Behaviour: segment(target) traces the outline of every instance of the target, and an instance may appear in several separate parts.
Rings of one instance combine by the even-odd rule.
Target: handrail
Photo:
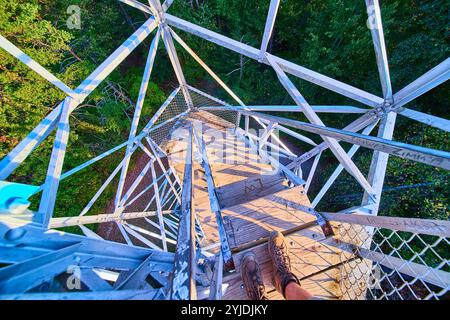
[[[221,245],[221,250],[224,263],[226,270],[234,270],[235,266],[233,261],[231,252],[226,233],[224,226],[224,223],[217,194],[216,189],[208,159],[205,143],[202,134],[198,132],[197,128],[193,129],[195,139],[202,158],[201,164],[204,170],[207,183],[208,193],[210,201],[211,211],[215,214]]]
[[[424,234],[429,235],[443,237],[450,237],[450,222],[443,220],[422,219],[412,218],[390,217],[356,214],[345,214],[339,213],[321,212],[322,216],[328,220],[361,225],[366,226],[390,229],[397,231],[401,231]]]
[[[189,141],[187,145],[184,172],[182,195],[181,209],[178,232],[177,244],[175,252],[175,258],[172,285],[170,295],[171,299],[178,300],[192,300],[196,299],[195,272],[196,263],[195,262],[195,214],[192,202],[192,179],[193,173],[192,167],[193,141],[192,126],[190,129]]]
[[[387,153],[403,158],[450,170],[450,154],[449,152],[432,149],[395,141],[356,133],[350,131],[327,127],[276,116],[250,111],[240,110],[241,114],[263,119],[296,128],[305,131],[333,138],[357,145]],[[230,110],[235,111],[232,107],[226,107]]]

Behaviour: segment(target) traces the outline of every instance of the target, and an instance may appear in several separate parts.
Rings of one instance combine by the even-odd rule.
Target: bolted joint
[[[165,24],[165,12],[163,11],[156,11],[156,9],[152,10],[153,16],[158,25]]]
[[[75,93],[75,94],[68,96],[67,99],[69,99],[73,101],[74,104],[75,102],[78,106],[80,104],[85,100],[85,96],[82,95],[78,93]]]
[[[163,11],[162,12],[158,12],[158,16],[160,23],[165,24],[166,22],[165,15]]]
[[[269,53],[265,52],[260,51],[257,61],[260,63],[264,63],[268,62],[267,56],[268,54]]]
[[[381,119],[382,118],[389,113],[392,112],[395,107],[393,100],[388,100],[386,99],[385,101],[374,109],[374,112],[377,117]]]
[[[374,112],[377,118],[381,119],[381,118],[385,117],[386,114],[389,113],[388,104],[387,106],[386,102],[383,102],[383,103],[376,107],[375,106]]]
[[[164,15],[160,15],[159,13],[155,15],[154,16],[155,20],[159,26],[165,26],[166,24]]]

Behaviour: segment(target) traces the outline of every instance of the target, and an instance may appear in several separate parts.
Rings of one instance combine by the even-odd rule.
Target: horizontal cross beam
[[[450,170],[450,153],[443,151],[417,146],[395,141],[359,134],[354,132],[311,124],[285,118],[278,117],[265,114],[248,111],[240,111],[244,114],[251,116],[257,117],[289,126],[305,131],[330,137],[347,142],[394,155],[403,158],[423,163]]]
[[[241,110],[239,109],[247,110],[265,112],[304,112],[303,108],[297,105],[246,105],[245,107],[239,106],[231,106],[236,110]],[[360,108],[352,106],[340,105],[332,106],[334,105],[311,105],[311,108],[317,113],[344,113],[359,114],[366,113],[369,109]],[[206,107],[201,107],[205,110],[226,110],[227,107],[219,106],[210,106]]]
[[[443,220],[421,219],[413,218],[391,217],[378,216],[358,214],[346,214],[338,213],[322,212],[322,214],[327,220],[360,225],[387,229],[414,233],[450,238],[450,222]]]
[[[64,217],[52,218],[50,221],[49,228],[58,228],[72,226],[91,224],[102,223],[116,221],[149,217],[157,215],[155,211],[148,211],[146,212],[128,212],[117,215],[113,213],[111,214],[88,215],[71,217]],[[165,214],[172,213],[172,210],[166,210],[162,212]]]

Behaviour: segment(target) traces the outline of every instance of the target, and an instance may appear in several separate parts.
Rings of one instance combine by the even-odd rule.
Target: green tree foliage
[[[95,0],[32,0],[0,0],[0,33],[14,43],[73,88],[77,85],[138,27],[149,17],[140,11],[115,1]],[[344,0],[312,0],[304,1],[282,0],[268,51],[289,60],[377,95],[382,95],[370,32],[366,25],[367,15],[364,1]],[[382,14],[393,87],[397,91],[449,56],[449,2],[445,0],[414,1],[408,0],[382,1]],[[146,40],[71,117],[72,131],[64,166],[69,169],[121,142],[126,138],[149,46]],[[62,93],[5,52],[0,50],[0,158],[9,151],[64,97]],[[443,170],[391,157],[385,182],[388,187],[434,182],[432,186],[385,192],[382,201],[381,214],[424,217],[446,218],[448,214],[448,175]],[[247,104],[293,104],[292,100],[280,84],[271,68],[184,32],[176,31]],[[177,16],[258,48],[262,37],[270,0],[175,0],[168,12]],[[102,162],[64,182],[58,196],[57,214],[69,215],[80,211],[117,162],[117,157]],[[177,83],[161,40],[145,104],[141,124],[146,122]],[[448,150],[448,134],[399,117],[394,139],[437,149]],[[42,184],[52,144],[51,136],[14,174],[16,181]],[[214,95],[232,101],[178,44],[177,49],[188,82]],[[409,108],[448,118],[449,84],[444,84],[409,104]],[[311,104],[346,104],[365,107],[356,102],[291,76],[301,92]],[[352,203],[335,204],[333,197],[362,191],[348,175],[343,174],[322,204],[326,210],[334,210]],[[323,163],[312,191],[317,191],[337,164],[330,152],[323,154]],[[78,4],[81,9],[81,30],[67,30],[67,6]],[[339,128],[348,123],[352,117],[321,114],[325,124]],[[368,170],[372,153],[363,148],[354,158],[364,173]],[[122,90],[126,98],[116,98],[106,94],[105,87],[108,83]],[[102,212],[114,189],[107,189],[104,198],[94,210]],[[301,114],[283,114],[304,120]]]
[[[67,29],[66,22],[68,15],[66,9],[73,1],[58,1],[42,0],[38,1],[0,0],[0,32],[5,37],[71,87],[75,88],[110,54],[133,32],[134,28],[126,23],[117,5],[111,5],[111,1],[100,1],[84,0],[77,3],[81,8],[82,29]],[[145,60],[130,57],[126,62],[128,67],[114,72],[70,117],[71,132],[64,164],[64,171],[74,167],[124,141],[127,137],[144,67]],[[65,94],[6,52],[0,49],[0,157],[3,157],[20,141],[64,98]],[[120,156],[117,154],[63,181],[58,192],[55,216],[67,216],[79,214],[83,208],[118,163]],[[39,146],[13,174],[12,179],[19,182],[39,185],[44,182],[49,158],[53,144],[53,134]],[[152,81],[149,86],[142,116],[142,122],[148,121],[165,98],[165,93]],[[98,204],[93,208],[92,213],[104,213],[107,202],[113,197],[113,188],[108,188]],[[40,193],[32,199],[38,204]],[[107,90],[107,85],[111,85],[115,88]],[[116,91],[125,96],[118,97]]]
[[[41,77],[3,50],[0,53],[0,105],[1,109],[0,118],[0,156],[4,156],[9,150],[13,146],[26,135],[39,119],[43,118],[50,108],[59,100],[63,98],[64,94],[47,82],[43,81]],[[50,22],[39,18],[39,6],[25,1],[15,1],[1,0],[0,5],[3,9],[0,13],[0,30],[3,36],[13,42],[43,66],[51,69],[64,57],[64,51],[68,50],[68,46],[71,36],[68,32],[55,28]]]

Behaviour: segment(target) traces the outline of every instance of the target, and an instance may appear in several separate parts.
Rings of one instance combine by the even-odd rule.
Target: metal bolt
[[[25,229],[21,228],[15,228],[17,229],[12,229],[6,232],[4,238],[9,241],[13,241],[17,240],[21,238],[25,235],[27,231]]]

